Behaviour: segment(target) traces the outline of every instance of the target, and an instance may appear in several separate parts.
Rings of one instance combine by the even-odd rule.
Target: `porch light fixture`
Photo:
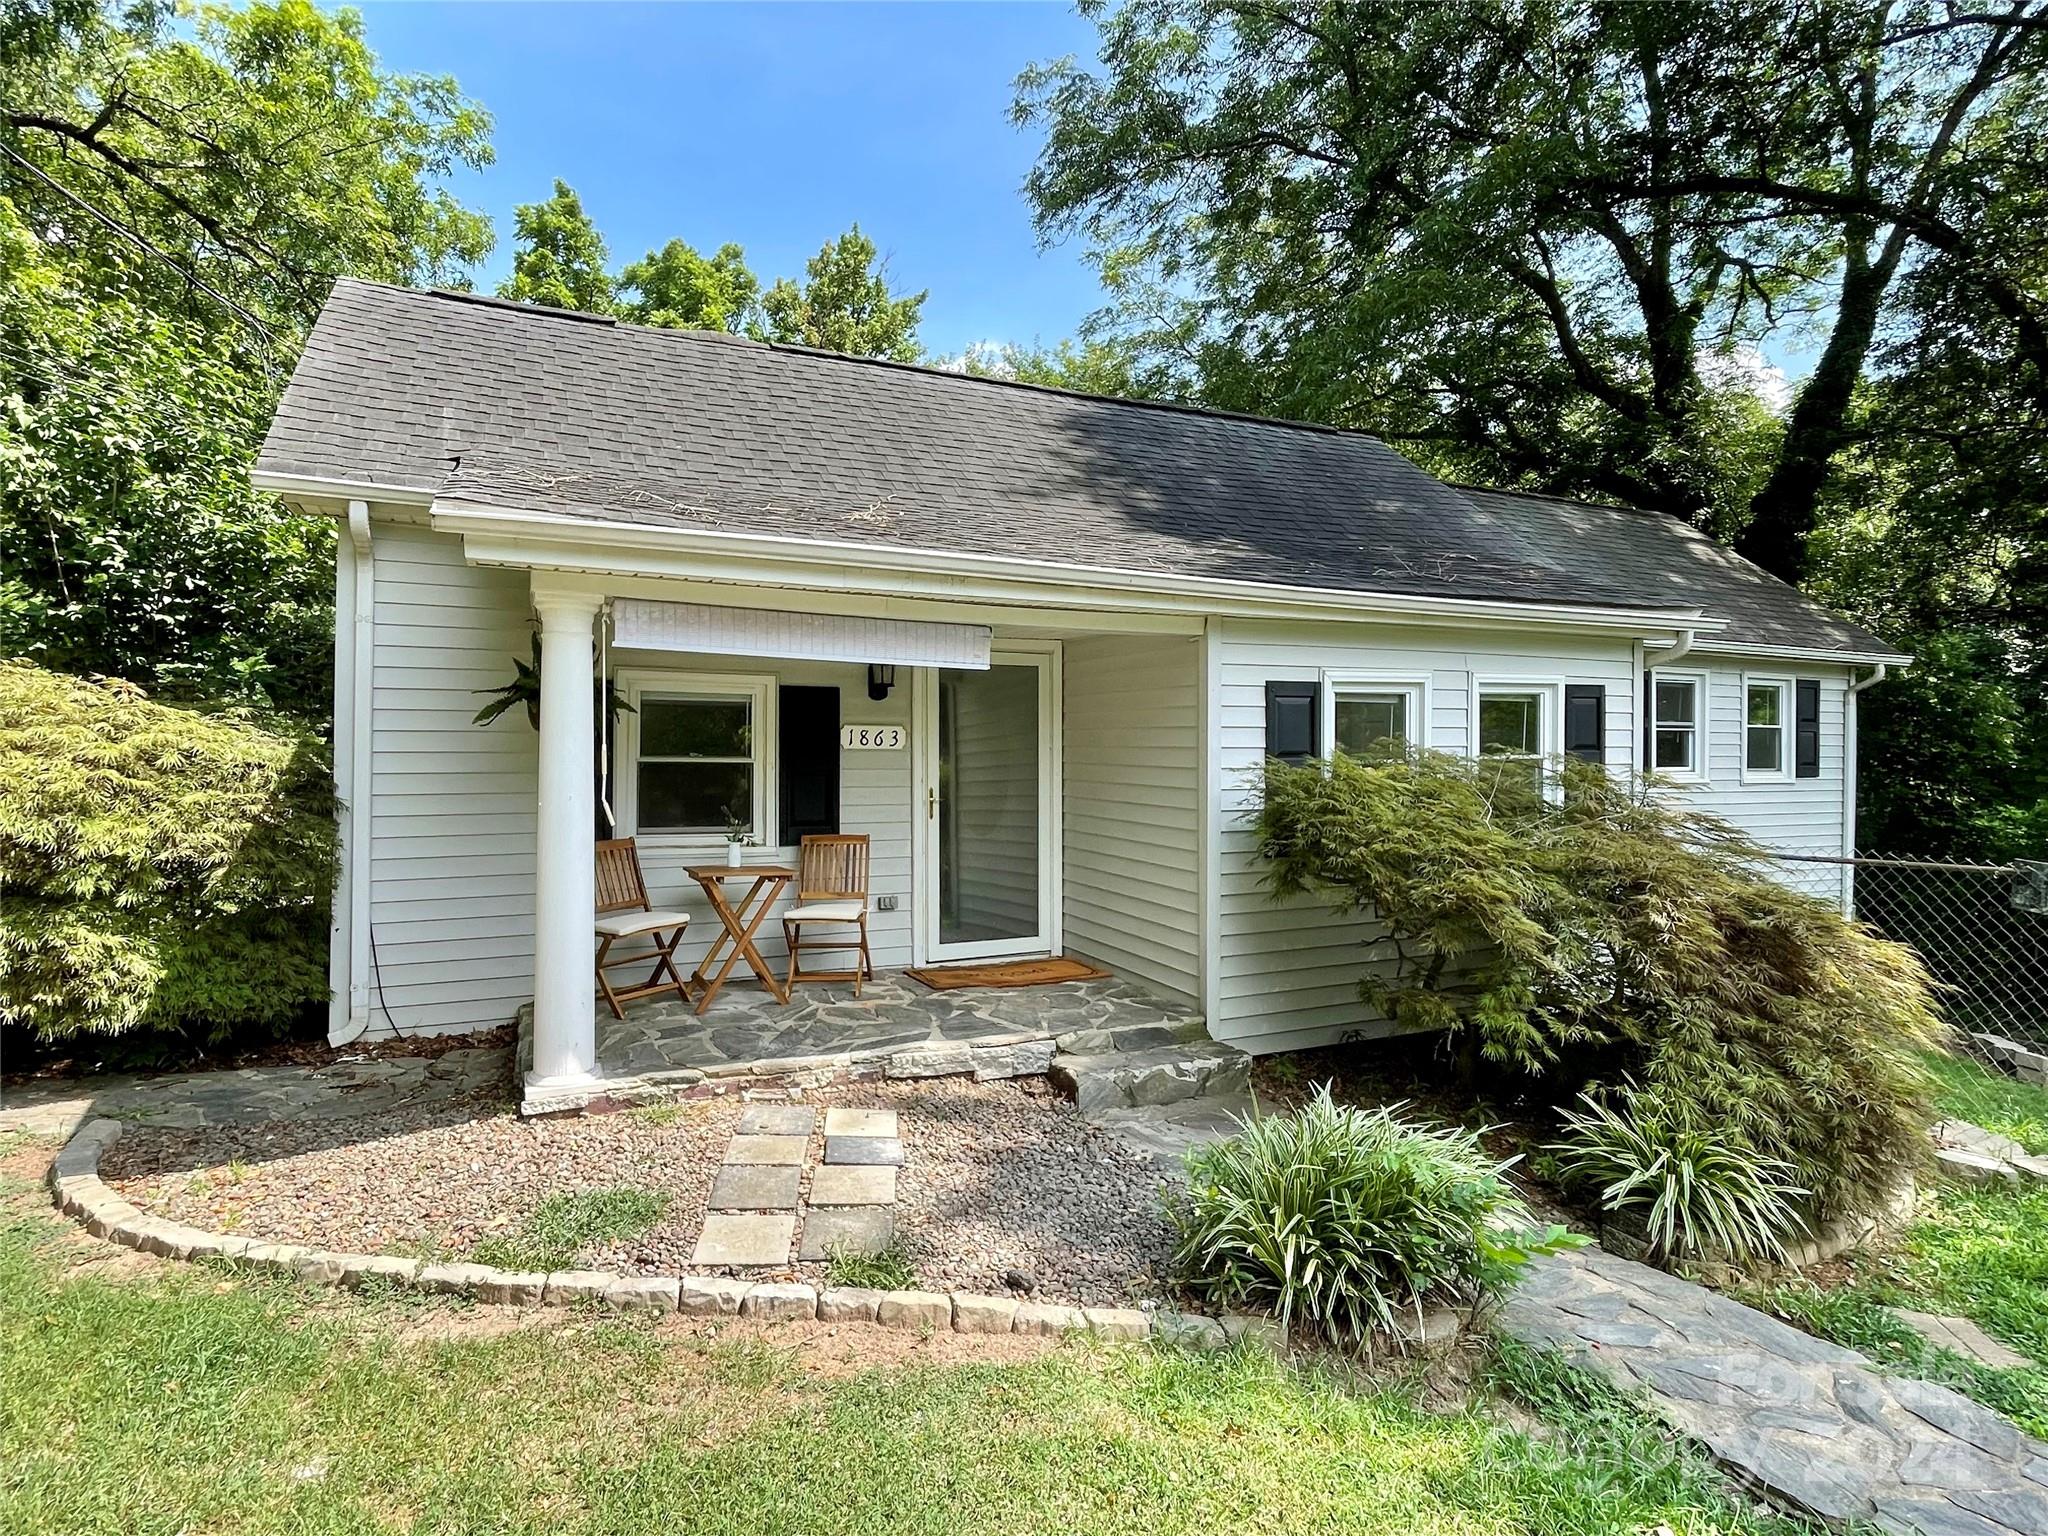
[[[888,697],[896,682],[896,667],[891,664],[870,664],[867,668],[867,695],[871,700],[882,701]]]

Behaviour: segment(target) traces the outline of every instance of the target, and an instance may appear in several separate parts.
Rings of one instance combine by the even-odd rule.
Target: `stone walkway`
[[[2000,1416],[1945,1387],[1880,1372],[1857,1352],[1835,1346],[1697,1285],[1592,1248],[1536,1262],[1504,1306],[1501,1322],[1506,1332],[1534,1346],[1557,1349],[1624,1388],[1648,1390],[1669,1422],[1776,1497],[1831,1520],[1862,1519],[1902,1536],[2041,1536],[2048,1531],[2048,1446],[2029,1438]]]
[[[802,1222],[799,1261],[825,1261],[840,1253],[869,1256],[883,1252],[893,1241],[897,1170],[904,1160],[896,1110],[836,1107],[825,1110],[822,1156],[811,1170],[808,1199],[803,1199],[804,1175],[815,1138],[817,1110],[796,1104],[754,1104],[742,1112],[712,1188],[702,1232],[690,1262],[699,1267],[759,1268],[787,1266]]]
[[[66,1136],[97,1115],[167,1129],[195,1129],[283,1120],[343,1118],[447,1101],[495,1089],[512,1090],[512,1052],[506,1047],[457,1047],[435,1056],[403,1056],[335,1062],[320,1067],[280,1066],[148,1076],[114,1076],[33,1084],[25,1088],[0,1090],[0,1130]]]

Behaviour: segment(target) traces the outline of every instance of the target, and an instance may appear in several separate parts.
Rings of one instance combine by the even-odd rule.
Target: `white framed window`
[[[632,710],[620,717],[613,773],[614,799],[621,831],[656,842],[721,844],[735,825],[756,843],[772,845],[774,838],[774,679],[756,675],[622,671],[616,680]]]
[[[1535,679],[1474,679],[1472,702],[1471,755],[1483,761],[1497,762],[1526,778],[1539,793],[1555,801],[1563,789],[1554,765],[1561,757],[1561,682]]]
[[[1745,781],[1785,779],[1790,776],[1793,738],[1792,687],[1790,679],[1747,675],[1743,677],[1742,776]]]
[[[1652,669],[1649,688],[1651,716],[1649,769],[1671,779],[1706,781],[1708,777],[1707,742],[1708,681],[1705,672]]]
[[[1414,676],[1388,673],[1326,670],[1323,675],[1321,739],[1328,744],[1328,751],[1369,759],[1427,744],[1429,710],[1427,681]]]

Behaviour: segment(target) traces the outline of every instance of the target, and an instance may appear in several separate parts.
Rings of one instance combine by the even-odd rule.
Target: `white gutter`
[[[434,486],[412,486],[251,470],[250,483],[254,489],[288,498],[378,502],[424,508],[431,504],[437,493]]]
[[[338,549],[334,761],[337,793],[341,806],[342,865],[335,903],[330,956],[330,1046],[343,1046],[361,1037],[369,1029],[371,970],[370,898],[373,777],[374,561],[368,503],[358,498],[347,505],[347,538]]]
[[[1882,669],[1888,666],[1905,667],[1912,659],[1900,653],[1855,651],[1747,643],[1721,639],[1702,639],[1696,647],[1701,653],[1835,663],[1846,666],[1871,665]]]
[[[474,562],[601,574],[639,574],[792,583],[792,572],[811,566],[819,584],[845,591],[848,568],[940,582],[952,598],[1075,604],[1077,590],[1090,602],[1123,608],[1202,604],[1206,611],[1247,611],[1254,616],[1280,617],[1442,619],[1466,624],[1476,619],[1588,629],[1664,633],[1679,627],[1719,630],[1727,622],[1692,611],[1534,603],[1340,590],[904,546],[643,525],[444,501],[434,504],[432,527],[464,536],[468,557]],[[1035,596],[974,586],[974,580],[1040,588]],[[731,573],[709,571],[702,561],[730,561]],[[648,557],[628,568],[618,556],[633,551]]]

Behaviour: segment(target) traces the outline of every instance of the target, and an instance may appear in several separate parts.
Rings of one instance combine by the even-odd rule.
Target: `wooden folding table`
[[[781,1003],[789,1002],[789,991],[760,954],[753,936],[778,898],[796,876],[796,869],[778,865],[718,865],[689,866],[685,872],[701,886],[722,927],[690,979],[704,989],[695,1010],[700,1016],[716,996],[736,963],[744,959],[767,990]],[[729,902],[723,892],[727,882],[752,881],[736,902]]]

